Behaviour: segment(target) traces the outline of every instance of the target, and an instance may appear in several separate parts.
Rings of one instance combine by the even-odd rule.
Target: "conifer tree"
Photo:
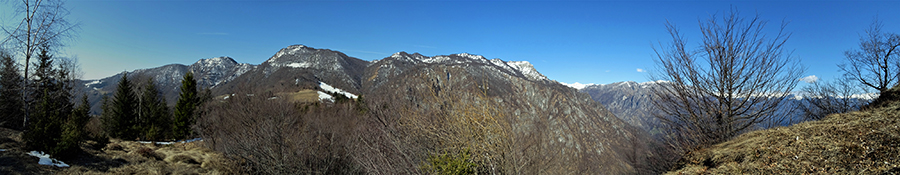
[[[138,101],[133,91],[132,84],[128,79],[127,73],[123,73],[122,78],[119,82],[115,93],[112,99],[106,101],[108,102],[104,108],[102,119],[102,124],[106,132],[111,138],[134,139],[138,136],[133,129],[133,127],[136,123],[137,110],[136,109]]]
[[[196,110],[200,102],[200,97],[198,93],[196,80],[194,79],[193,75],[190,71],[185,74],[181,83],[182,83],[180,90],[179,98],[175,106],[172,136],[177,139],[184,139],[191,135],[191,127],[194,123],[197,114]]]
[[[35,71],[35,79],[32,80],[34,89],[33,98],[36,105],[32,107],[33,114],[26,124],[26,130],[23,135],[23,140],[28,148],[46,152],[54,156],[65,157],[71,155],[73,151],[78,149],[78,145],[81,141],[81,137],[68,137],[64,136],[64,125],[74,117],[73,113],[73,105],[71,101],[69,71],[64,67],[54,68],[53,58],[47,49],[41,49]],[[70,126],[69,132],[76,132],[83,128],[83,124],[79,126]]]
[[[61,132],[61,125],[59,121],[62,119],[60,111],[53,108],[57,107],[53,103],[49,90],[46,90],[39,95],[43,98],[38,100],[37,105],[32,106],[33,108],[32,116],[27,127],[26,132],[23,133],[23,139],[28,148],[45,152],[54,155],[55,153],[51,151],[57,146],[56,144],[60,141],[59,136]]]
[[[22,87],[21,83],[23,79],[19,73],[19,69],[14,60],[11,54],[0,51],[0,105],[0,118],[0,127],[4,127],[14,129],[22,129],[24,116],[24,107],[22,93]]]
[[[167,107],[162,101],[159,90],[156,87],[152,78],[147,80],[147,82],[142,91],[139,114],[141,123],[139,128],[142,133],[141,138],[148,140],[161,140],[166,138],[170,130],[171,122],[170,115]]]
[[[77,108],[73,109],[68,119],[64,120],[60,141],[55,149],[50,152],[55,152],[55,155],[66,157],[71,157],[79,148],[79,144],[88,137],[84,128],[90,119],[89,111],[91,109],[86,96],[82,96],[81,103]]]

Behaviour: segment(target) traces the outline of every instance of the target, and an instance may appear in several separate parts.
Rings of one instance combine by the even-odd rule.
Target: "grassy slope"
[[[900,174],[900,103],[897,99],[900,89],[894,87],[893,92],[882,94],[883,98],[876,101],[871,108],[865,110],[840,114],[833,114],[822,120],[806,122],[787,127],[781,127],[747,133],[728,141],[686,156],[686,165],[668,174]]]

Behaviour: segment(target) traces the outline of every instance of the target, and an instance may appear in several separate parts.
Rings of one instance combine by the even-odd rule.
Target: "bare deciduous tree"
[[[16,14],[21,16],[22,20],[16,26],[2,26],[2,30],[8,35],[0,44],[1,45],[8,45],[25,59],[25,66],[23,84],[28,84],[29,78],[29,67],[31,59],[38,54],[39,49],[56,50],[55,48],[63,46],[66,40],[73,38],[78,25],[67,20],[69,12],[64,6],[63,0],[21,0],[21,4],[16,8]],[[27,101],[24,97],[28,97],[28,90],[22,90],[23,96],[23,101]],[[24,122],[27,123],[28,117],[28,113],[26,110]]]
[[[880,30],[883,26],[880,22],[876,20],[865,31],[866,35],[861,36],[858,49],[845,51],[845,58],[848,63],[839,65],[840,69],[848,76],[868,87],[874,88],[880,92],[884,92],[894,86],[897,82],[900,75],[900,58],[898,55],[900,44],[900,35],[893,33],[887,33]]]
[[[738,12],[733,10],[720,18],[713,16],[704,21],[699,21],[703,39],[701,45],[695,49],[690,49],[684,38],[672,23],[667,23],[667,28],[673,40],[671,44],[655,50],[657,57],[656,63],[659,71],[652,75],[650,79],[667,81],[651,91],[660,99],[653,102],[662,111],[658,116],[670,130],[670,137],[676,142],[670,142],[671,146],[690,149],[721,142],[744,132],[762,121],[784,119],[785,115],[776,112],[784,99],[796,85],[803,69],[785,53],[783,47],[790,34],[783,32],[786,24],[782,24],[775,35],[766,35],[765,29],[767,22],[755,17],[747,19],[740,17]]]
[[[858,86],[851,83],[852,80],[844,78],[831,82],[822,82],[818,81],[813,83],[809,86],[802,88],[800,93],[804,97],[799,107],[800,110],[805,113],[804,116],[809,120],[819,120],[830,114],[841,113],[858,110],[864,105],[868,103],[870,98],[861,95],[866,95],[861,93]]]

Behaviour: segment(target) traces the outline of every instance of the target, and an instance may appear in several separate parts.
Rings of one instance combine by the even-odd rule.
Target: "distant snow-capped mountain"
[[[588,86],[595,85],[594,83],[583,84],[579,82],[571,83],[572,84],[561,82],[558,83],[577,89],[580,90]]]
[[[573,85],[561,83],[577,89],[581,92],[589,94],[595,101],[599,102],[618,117],[632,125],[652,132],[656,124],[660,122],[654,115],[660,114],[653,103],[654,97],[651,89],[669,83],[665,81],[655,81],[638,83],[633,81],[626,81],[607,84],[603,84],[589,85],[579,89],[577,85]],[[804,97],[797,93],[791,93],[784,97],[783,106],[778,112],[788,113],[788,117],[783,121],[772,125],[780,126],[792,124],[801,121],[805,121],[804,113],[797,108],[809,102],[803,98],[816,98],[814,97]],[[859,101],[868,101],[878,96],[870,94],[859,94],[846,97],[837,97],[840,98],[850,98]],[[759,95],[758,97],[770,97],[774,95]]]

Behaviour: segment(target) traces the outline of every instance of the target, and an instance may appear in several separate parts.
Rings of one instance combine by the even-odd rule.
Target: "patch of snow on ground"
[[[6,149],[0,149],[0,151],[6,151]]]
[[[333,102],[333,97],[330,95],[321,91],[317,91],[319,100],[321,101],[324,100],[332,100]]]
[[[155,142],[156,143],[154,144],[166,145],[170,145],[176,143],[188,143],[198,141],[202,141],[202,138],[196,138],[192,139],[184,140],[172,142]],[[138,141],[136,142],[144,144],[148,144],[155,143],[151,141],[150,141]]]
[[[590,83],[584,84],[577,82],[570,84],[562,82],[558,82],[560,83],[567,86],[580,90],[588,86],[594,85],[596,84]]]
[[[27,155],[29,155],[40,158],[39,162],[37,162],[41,165],[50,165],[60,167],[69,167],[69,165],[65,163],[55,159],[50,158],[50,156],[41,152],[36,151],[32,151]]]
[[[320,84],[320,88],[328,92],[335,93],[343,94],[343,95],[353,99],[357,99],[358,97],[357,95],[347,92],[337,88],[335,88],[323,82],[319,82]],[[320,99],[322,97],[320,92]]]

